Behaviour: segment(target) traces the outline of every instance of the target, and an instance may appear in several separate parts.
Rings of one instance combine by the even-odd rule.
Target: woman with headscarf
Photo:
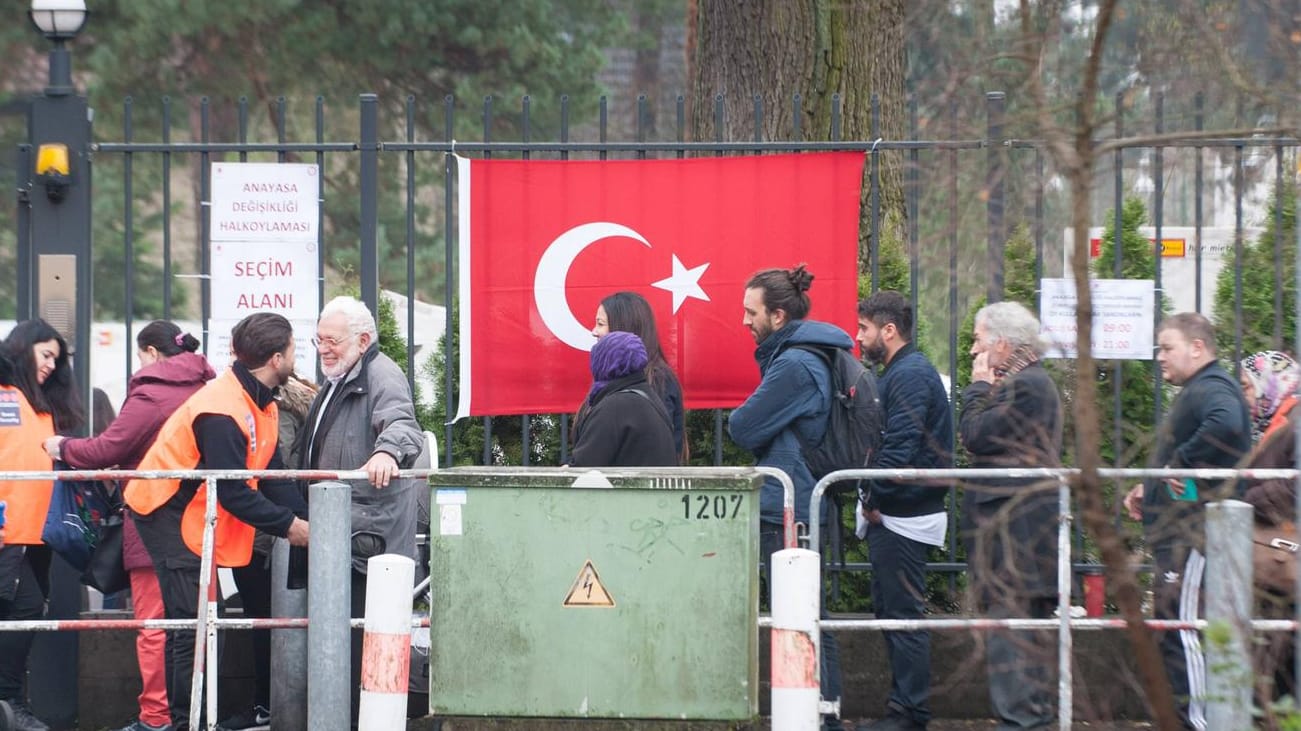
[[[598,340],[611,332],[621,331],[635,334],[641,339],[647,354],[646,379],[652,391],[661,401],[670,420],[673,431],[675,450],[679,455],[682,463],[686,462],[689,450],[685,440],[685,415],[682,390],[679,380],[664,355],[659,340],[654,314],[647,300],[638,293],[622,291],[606,296],[598,306],[592,333]]]
[[[645,373],[648,359],[645,347],[640,338],[632,333],[617,331],[601,337],[591,351],[590,360],[593,384],[575,419],[573,448],[570,464],[576,467],[673,466],[678,464],[669,417],[649,385]]]
[[[1259,443],[1265,435],[1286,421],[1288,413],[1297,402],[1296,390],[1301,381],[1301,367],[1293,358],[1279,351],[1262,351],[1247,356],[1241,361],[1240,382],[1253,419],[1252,436],[1253,444]]]
[[[135,469],[153,443],[161,427],[177,408],[216,374],[199,349],[201,341],[170,321],[153,320],[136,334],[137,359],[141,367],[129,380],[127,395],[119,415],[102,434],[91,438],[49,437],[44,447],[52,459],[61,459],[76,469]],[[165,634],[164,630],[139,630],[136,642],[137,662],[142,682],[137,719],[120,731],[154,731],[170,727],[164,653]],[[163,601],[154,565],[139,536],[134,519],[128,518],[123,525],[123,565],[129,576],[134,618],[144,620],[164,618]]]
[[[9,363],[0,381],[0,464],[14,471],[50,471],[53,463],[42,447],[43,440],[58,433],[74,433],[85,425],[85,414],[75,386],[66,340],[44,320],[36,319],[18,323],[0,347],[0,358]],[[26,480],[22,481],[0,481],[0,501],[7,502],[5,546],[0,549],[0,620],[39,620],[43,615],[49,591],[49,572],[52,553],[41,538],[53,488],[53,480]],[[9,705],[17,729],[47,729],[46,725],[32,714],[23,692],[34,632],[0,632],[0,701]]]

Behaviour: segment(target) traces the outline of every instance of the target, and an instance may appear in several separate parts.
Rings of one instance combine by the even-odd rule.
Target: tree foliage
[[[454,0],[432,4],[407,0],[373,3],[232,0],[224,3],[185,3],[178,0],[106,0],[95,5],[84,32],[72,43],[76,78],[94,107],[97,140],[124,140],[129,126],[135,142],[163,139],[164,99],[169,99],[168,132],[172,141],[266,142],[357,139],[359,93],[377,94],[380,139],[523,139],[559,139],[562,115],[575,125],[595,117],[600,89],[597,79],[606,48],[628,41],[629,0]],[[388,194],[408,178],[404,155],[382,153],[379,162],[379,262],[381,283],[405,282],[409,221],[416,269],[416,296],[436,301],[445,299],[443,222],[437,196],[416,195],[409,212],[403,195]],[[354,282],[359,265],[359,155],[325,157],[324,243],[329,277]],[[120,316],[123,310],[122,190],[100,186],[124,175],[121,155],[97,155],[95,241],[97,273],[109,277],[96,292],[96,311],[103,316]],[[198,153],[172,155],[175,208],[171,222],[175,274],[197,274],[204,264],[199,260],[201,159]],[[161,188],[156,155],[138,155],[133,193],[135,270],[157,282],[161,247]],[[40,59],[48,43],[23,23],[0,28],[0,48],[10,58]],[[442,156],[425,154],[414,167],[416,189],[442,184]],[[136,288],[135,312],[142,317],[158,314],[157,289]],[[39,88],[40,74],[15,74],[0,87],[20,95]],[[182,307],[194,281],[186,279],[173,288],[173,305]],[[445,97],[456,99],[453,127],[446,130]],[[269,162],[278,156],[254,153],[249,159]],[[527,122],[521,111],[526,94],[530,99]],[[28,76],[29,89],[14,86]],[[562,114],[562,95],[570,100]]]
[[[1284,186],[1280,196],[1272,198],[1262,232],[1256,240],[1245,245],[1242,260],[1236,264],[1242,274],[1242,355],[1268,350],[1278,350],[1296,353],[1296,219],[1296,192],[1294,186]],[[1232,358],[1235,340],[1235,267],[1227,266],[1220,271],[1216,282],[1214,316],[1218,349],[1221,357]],[[1281,276],[1281,322],[1275,310],[1276,276]],[[1275,337],[1275,325],[1280,325],[1280,338]],[[1281,261],[1281,267],[1276,265],[1276,254]],[[1278,227],[1279,217],[1283,227]]]
[[[1125,360],[1121,361],[1098,361],[1098,394],[1113,406],[1108,414],[1104,409],[1101,425],[1101,454],[1104,461],[1119,466],[1144,466],[1153,441],[1154,428],[1153,423],[1156,413],[1156,369],[1154,360]],[[1156,270],[1156,258],[1152,243],[1139,229],[1147,220],[1146,208],[1141,199],[1128,196],[1121,209],[1120,279],[1154,279]],[[1093,274],[1100,278],[1115,278],[1116,244],[1115,217],[1113,212],[1107,216],[1099,255],[1093,264]],[[1162,298],[1162,311],[1168,309]]]

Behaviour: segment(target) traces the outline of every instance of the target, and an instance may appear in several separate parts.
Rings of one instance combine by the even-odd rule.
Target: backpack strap
[[[671,419],[666,412],[662,404],[652,397],[642,389],[629,387],[621,389],[617,393],[633,393],[638,395],[650,402],[653,407],[669,427],[671,433],[674,430]]]
[[[790,345],[788,349],[799,350],[815,354],[834,375],[833,361],[834,355],[827,347],[805,344]]]

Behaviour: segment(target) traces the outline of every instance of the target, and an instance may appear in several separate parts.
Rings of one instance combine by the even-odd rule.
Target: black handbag
[[[106,595],[121,591],[129,587],[129,576],[123,565],[123,527],[124,516],[119,512],[106,518],[100,527],[99,538],[81,577],[82,583],[97,590]]]

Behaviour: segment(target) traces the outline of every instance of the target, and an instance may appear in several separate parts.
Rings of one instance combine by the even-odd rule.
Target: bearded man
[[[163,425],[154,443],[139,463],[138,470],[285,470],[278,451],[278,409],[274,399],[276,389],[285,384],[293,370],[294,348],[292,325],[281,315],[263,312],[244,317],[230,332],[234,362],[228,370],[191,395]],[[167,620],[197,618],[200,563],[206,497],[201,480],[133,479],[126,484],[125,500],[156,569]],[[214,559],[219,567],[247,566],[251,558],[255,529],[288,539],[292,546],[306,546],[308,541],[307,505],[295,481],[279,479],[245,480],[217,480],[218,518],[215,531]],[[173,729],[189,729],[203,724],[189,716],[194,647],[194,630],[168,630],[166,641],[167,692]]]
[[[303,469],[342,470],[365,470],[369,479],[351,481],[352,552],[351,617],[364,617],[367,561],[372,556],[391,552],[416,559],[417,499],[420,479],[395,479],[399,469],[410,469],[424,450],[424,435],[416,420],[411,389],[401,369],[379,349],[376,321],[366,305],[353,297],[340,296],[325,304],[320,315],[314,342],[326,381],[317,395],[299,433],[295,451]],[[362,638],[361,630],[353,630],[351,660],[353,726],[357,720]]]

